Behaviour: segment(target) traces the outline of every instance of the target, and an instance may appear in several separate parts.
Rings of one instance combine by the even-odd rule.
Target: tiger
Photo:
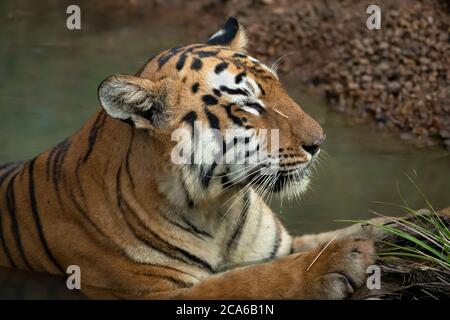
[[[367,268],[376,261],[372,234],[367,226],[356,225],[325,233],[291,236],[267,203],[267,194],[295,198],[307,189],[313,167],[325,138],[325,133],[319,123],[307,114],[284,90],[276,72],[247,53],[248,35],[235,17],[229,17],[223,26],[204,43],[178,46],[152,56],[135,75],[115,74],[102,81],[97,90],[101,107],[80,130],[56,146],[27,161],[0,166],[0,266],[65,277],[69,266],[78,266],[81,271],[81,290],[87,297],[121,299],[346,299],[365,282]],[[261,148],[263,130],[278,131],[277,143],[266,138],[266,154],[254,164],[210,161],[216,154],[228,152],[227,145],[246,147],[243,159]],[[179,154],[173,151],[181,144],[189,159],[201,147],[203,152],[193,163],[173,161]],[[239,129],[239,136],[226,140],[226,130]],[[215,129],[213,136],[197,136],[200,129]],[[184,133],[174,137],[174,132],[182,129]],[[263,173],[263,168],[272,170],[272,174]]]

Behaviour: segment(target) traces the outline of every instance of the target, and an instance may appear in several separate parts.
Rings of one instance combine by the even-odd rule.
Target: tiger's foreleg
[[[124,298],[160,299],[344,299],[365,282],[367,267],[375,262],[374,248],[372,241],[354,237],[350,237],[332,242],[324,251],[322,247],[306,252],[289,255],[269,262],[233,269],[226,272],[213,275],[188,288],[169,291],[149,293],[138,297],[134,296],[120,296]]]
[[[316,234],[311,234],[295,237],[292,243],[292,252],[305,252],[325,245],[331,241],[342,239],[349,236],[360,237],[375,240],[382,238],[384,232],[375,226],[373,225],[378,225],[388,222],[389,218],[380,217],[372,219],[367,223],[357,223],[342,229]]]

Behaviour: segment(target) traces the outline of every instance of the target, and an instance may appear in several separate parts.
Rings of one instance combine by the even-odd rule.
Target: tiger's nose
[[[304,150],[313,156],[317,154],[319,152],[320,148],[320,147],[323,143],[326,137],[325,133],[323,136],[323,137],[311,144],[307,145],[308,144],[303,144],[302,147]]]

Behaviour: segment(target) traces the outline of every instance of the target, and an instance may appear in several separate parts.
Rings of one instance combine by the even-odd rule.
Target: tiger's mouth
[[[249,175],[248,180],[253,182],[256,191],[263,196],[270,193],[280,194],[282,197],[293,198],[297,197],[306,190],[310,180],[311,168],[312,162],[310,161],[309,163],[295,166],[286,169],[265,167],[258,170]]]
[[[307,189],[314,166],[318,159],[317,154],[315,154],[306,161],[298,161],[293,163],[292,161],[278,161],[281,159],[274,159],[270,157],[262,160],[255,165],[233,166],[226,168],[225,185],[229,186],[233,185],[238,187],[238,189],[245,190],[252,188],[259,196],[263,197],[275,195],[281,199],[286,198],[290,200],[298,199]]]

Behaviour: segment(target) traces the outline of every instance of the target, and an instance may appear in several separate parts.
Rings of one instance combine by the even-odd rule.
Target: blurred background
[[[380,4],[382,17],[380,30],[368,30],[366,8],[375,1],[240,0],[158,1],[133,0],[87,1],[41,0],[1,0],[0,5],[0,163],[30,158],[53,146],[77,130],[99,107],[96,90],[99,83],[109,75],[116,73],[134,74],[153,54],[176,45],[203,42],[220,27],[229,15],[235,15],[249,32],[249,53],[269,65],[280,60],[279,74],[289,93],[304,109],[321,123],[328,137],[309,191],[299,203],[282,203],[272,198],[271,205],[292,233],[318,232],[345,226],[339,219],[364,219],[374,217],[372,210],[388,215],[398,215],[402,213],[396,206],[378,203],[402,204],[400,192],[411,208],[425,207],[424,199],[409,180],[408,175],[416,182],[436,209],[450,206],[450,1],[384,1]],[[77,294],[68,291],[61,280],[0,269],[0,298],[77,298]],[[66,7],[76,3],[81,9],[81,30],[68,30],[66,26]]]

